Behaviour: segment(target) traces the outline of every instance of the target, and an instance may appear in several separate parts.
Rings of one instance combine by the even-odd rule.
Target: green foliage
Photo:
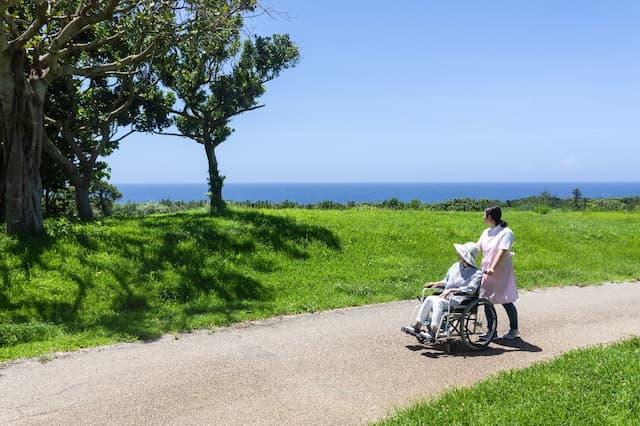
[[[551,212],[551,208],[549,206],[541,204],[542,205],[536,205],[534,209],[535,212],[539,214],[549,214],[547,213]]]
[[[403,202],[396,198],[376,203],[359,203],[351,201],[344,203],[327,200],[315,203],[301,204],[286,200],[282,202],[260,201],[228,202],[229,205],[248,208],[267,209],[301,209],[338,210],[372,208],[385,208],[397,210],[465,211],[480,212],[491,205],[501,205],[505,208],[510,208],[525,211],[533,211],[539,214],[547,214],[553,212],[553,208],[548,205],[537,202],[535,197],[529,197],[518,200],[511,200],[503,203],[497,200],[456,199],[430,204],[415,200],[408,202]],[[119,205],[115,207],[119,216],[127,216],[130,211],[132,216],[142,216],[147,209],[150,213],[183,211],[196,207],[203,207],[204,203],[198,201],[190,202],[164,200],[159,203],[169,207],[158,210],[145,206],[150,203]],[[617,199],[590,199],[586,211],[635,211],[640,209],[640,197]],[[573,210],[569,207],[563,206],[558,209],[564,211]]]
[[[211,212],[218,214],[224,211],[222,196],[223,177],[219,173],[215,149],[235,131],[229,124],[232,117],[260,107],[257,100],[266,92],[266,83],[277,77],[283,70],[295,66],[299,58],[298,48],[287,35],[276,34],[270,37],[250,36],[243,39],[244,13],[256,9],[256,1],[232,1],[228,8],[226,2],[204,1],[189,1],[185,16],[186,22],[176,36],[176,43],[172,44],[164,58],[158,58],[154,64],[154,69],[160,77],[163,85],[181,104],[181,110],[173,110],[173,120],[180,134],[204,146],[208,161]]]
[[[165,200],[162,200],[158,202],[154,202],[117,204],[114,206],[113,215],[117,217],[140,217],[152,214],[165,213],[173,213],[196,209],[204,209],[207,205],[207,203],[203,201],[193,201],[189,202]]]
[[[4,111],[4,120],[13,121],[18,128],[13,132],[0,131],[0,143],[2,150],[13,154],[0,160],[0,211],[9,218],[6,229],[11,233],[41,233],[42,220],[39,189],[42,175],[46,196],[44,202],[49,214],[60,214],[59,197],[48,197],[49,194],[62,194],[70,183],[77,190],[78,216],[89,219],[92,211],[87,201],[87,190],[97,169],[97,158],[111,153],[118,146],[117,131],[122,125],[147,130],[161,122],[167,125],[166,104],[152,112],[151,107],[165,100],[155,80],[149,82],[148,64],[172,43],[183,2],[172,0],[151,0],[85,1],[74,0],[52,1],[31,1],[0,2],[0,55],[6,63],[0,79],[0,110]],[[26,167],[12,168],[7,164],[24,163]],[[7,147],[23,144],[23,148],[14,150]],[[40,162],[45,150],[45,163]],[[57,163],[57,169],[51,166],[52,161]],[[172,103],[174,99],[170,96],[166,100]]]
[[[109,217],[112,213],[114,202],[123,196],[115,186],[103,180],[99,180],[92,185],[90,190],[91,196],[91,200],[100,211],[104,217]]]
[[[99,172],[101,168],[96,168],[96,174],[92,174],[93,180],[90,186],[88,192],[91,207],[95,214],[105,217],[110,216],[113,210],[114,204],[122,195],[117,188],[104,179],[108,179],[108,174]],[[72,219],[78,217],[75,201],[75,191],[73,187],[68,184],[54,191],[46,189],[43,199],[43,203],[47,217],[56,218],[62,217]],[[100,165],[107,164],[100,162]]]
[[[592,425],[621,425],[636,424],[640,416],[640,362],[640,338],[635,338],[613,345],[572,351],[552,361],[535,364],[527,369],[505,372],[471,387],[453,390],[433,400],[399,412],[390,418],[375,424],[382,425]]]
[[[459,211],[482,211],[486,208],[495,205],[503,204],[496,200],[492,200],[482,199],[478,200],[467,198],[462,199],[455,199],[429,205],[429,208],[436,210]]]
[[[47,236],[39,239],[0,237],[0,322],[4,324],[50,324],[66,336],[28,342],[21,336],[19,345],[0,349],[0,359],[70,347],[72,340],[77,347],[90,344],[154,337],[166,332],[210,327],[269,316],[413,298],[423,281],[439,279],[456,256],[451,243],[476,240],[484,228],[481,213],[420,210],[398,210],[364,207],[341,210],[299,209],[262,210],[233,207],[220,217],[209,217],[203,210],[149,215],[136,206],[138,217],[109,218],[86,224],[60,219],[46,221]],[[560,212],[552,211],[545,215],[507,210],[503,213],[517,237],[514,247],[518,286],[523,289],[570,284],[584,284],[640,278],[640,213]],[[156,211],[183,207],[169,201],[145,206]],[[127,207],[115,205],[114,214]]]
[[[74,216],[76,211],[75,200],[75,193],[72,187],[65,182],[64,186],[53,188],[48,187],[44,189],[43,203],[45,216],[48,217],[70,217]]]
[[[66,239],[72,236],[74,232],[74,225],[69,219],[62,217],[54,218],[47,221],[47,226],[46,230],[47,236],[53,239]]]
[[[382,207],[385,208],[396,209],[400,208],[405,205],[399,199],[395,198],[391,198],[391,199],[383,201],[382,203]]]
[[[56,326],[48,324],[37,323],[10,324],[0,324],[0,347],[8,347],[23,343],[41,341],[54,338],[59,336],[62,334],[60,329]]]

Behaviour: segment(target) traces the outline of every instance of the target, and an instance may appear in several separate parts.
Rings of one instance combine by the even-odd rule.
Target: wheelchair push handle
[[[425,287],[422,290],[421,295],[419,296],[417,296],[417,298],[419,302],[423,302],[426,298],[426,293],[429,288]]]

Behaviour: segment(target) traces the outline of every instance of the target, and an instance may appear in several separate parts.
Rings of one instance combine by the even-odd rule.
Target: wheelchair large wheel
[[[494,336],[497,328],[497,317],[495,309],[492,303],[485,299],[478,299],[465,308],[459,320],[459,324],[462,341],[465,347],[470,350],[478,350],[486,348],[491,343],[487,336]]]

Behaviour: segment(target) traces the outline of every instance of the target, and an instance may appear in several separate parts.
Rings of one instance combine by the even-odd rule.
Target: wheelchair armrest
[[[461,292],[455,292],[451,294],[453,295],[462,296],[472,298],[477,298],[478,296],[474,294],[472,294]]]
[[[437,287],[429,287],[431,288],[424,287],[422,290],[421,295],[417,297],[418,301],[422,302],[426,299],[428,290],[429,291],[431,291],[429,295],[439,295],[443,292],[443,288]]]
[[[454,309],[463,307],[468,305],[479,298],[477,295],[460,292],[454,292],[451,296],[458,296],[463,298],[461,299],[450,299],[451,304]]]

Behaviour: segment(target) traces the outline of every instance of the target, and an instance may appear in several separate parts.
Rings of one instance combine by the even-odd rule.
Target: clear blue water
[[[573,182],[541,183],[529,182],[527,183],[292,183],[229,183],[224,186],[223,195],[229,201],[263,201],[280,202],[288,200],[302,204],[314,203],[327,200],[343,203],[350,201],[361,202],[380,202],[394,197],[403,201],[420,200],[427,203],[438,202],[458,198],[509,200],[537,195],[545,191],[564,198],[570,197],[573,188],[579,188],[585,197],[594,198],[640,196],[640,182],[627,182],[621,183]],[[200,184],[116,184],[123,196],[119,203],[134,202],[157,201],[164,199],[189,201],[206,199],[207,187],[206,183]]]

